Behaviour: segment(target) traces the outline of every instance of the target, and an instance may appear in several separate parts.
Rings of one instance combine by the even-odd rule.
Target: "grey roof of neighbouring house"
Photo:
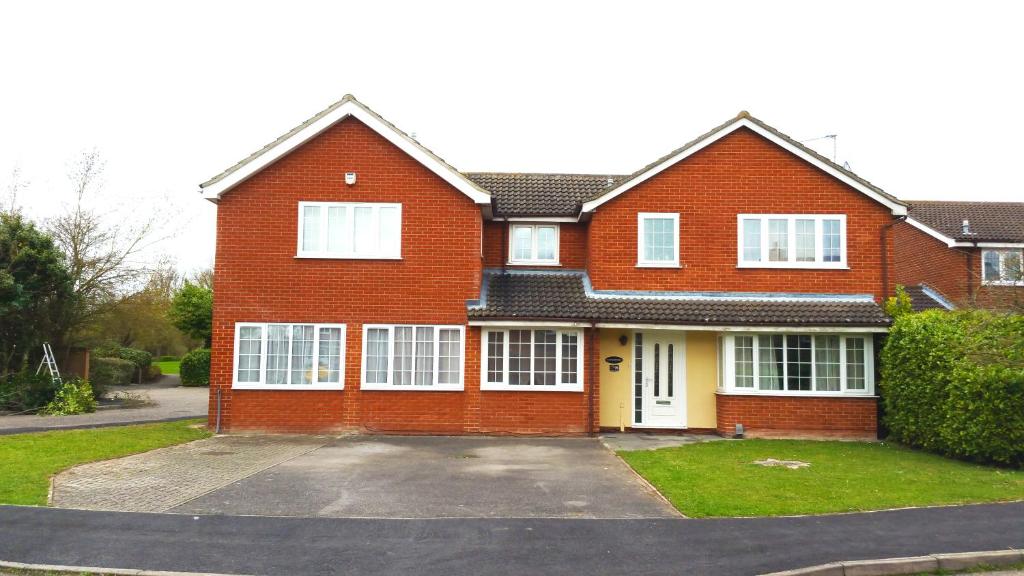
[[[619,322],[721,326],[743,325],[764,326],[827,326],[886,327],[890,320],[870,297],[841,295],[774,295],[703,293],[642,293],[619,294],[608,292],[596,292],[590,289],[588,276],[582,271],[553,272],[501,271],[490,270],[486,273],[480,302],[470,302],[467,311],[471,320],[534,320]]]
[[[957,241],[976,242],[1024,242],[1024,202],[938,201],[906,201],[909,207],[908,216],[942,234]],[[963,220],[968,220],[971,234],[963,234]]]
[[[464,173],[465,176],[492,195],[495,216],[548,216],[569,217],[578,215],[583,201],[615,184],[625,177],[620,175],[566,174],[526,173],[488,173]]]
[[[911,300],[912,309],[916,312],[933,309],[946,310],[955,308],[941,293],[926,284],[913,285],[903,288]]]

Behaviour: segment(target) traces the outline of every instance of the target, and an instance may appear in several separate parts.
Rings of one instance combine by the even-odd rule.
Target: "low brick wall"
[[[721,435],[733,435],[736,423],[742,423],[746,431],[754,435],[807,435],[865,437],[874,437],[877,433],[877,398],[851,398],[716,394],[717,428]]]

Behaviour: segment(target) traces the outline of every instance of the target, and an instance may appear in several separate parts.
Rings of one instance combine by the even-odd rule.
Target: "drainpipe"
[[[215,434],[221,434],[221,403],[222,389],[219,385],[216,390],[216,409]]]
[[[888,234],[891,228],[897,224],[906,220],[907,215],[896,217],[893,221],[883,226],[880,234],[882,265],[882,283],[881,300],[884,305],[886,299],[889,295],[889,281],[888,238]]]
[[[588,415],[587,428],[588,436],[594,436],[595,432],[594,421],[595,407],[594,409],[595,392],[599,379],[597,371],[600,363],[595,361],[595,358],[599,356],[596,321],[591,321],[590,364],[588,371],[590,376],[590,385],[588,389]]]

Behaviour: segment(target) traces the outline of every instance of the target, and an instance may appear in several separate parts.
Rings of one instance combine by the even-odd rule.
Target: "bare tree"
[[[74,296],[66,307],[59,340],[67,346],[78,344],[85,327],[115,307],[123,299],[142,289],[147,271],[140,254],[148,245],[154,224],[154,219],[133,221],[134,215],[116,220],[106,213],[101,213],[89,207],[92,197],[102,195],[104,164],[96,150],[83,153],[68,174],[75,196],[74,202],[65,213],[47,222],[48,231],[65,255],[66,263],[74,283]]]
[[[5,190],[3,198],[0,198],[0,213],[6,213],[15,214],[20,213],[20,208],[17,200],[19,192],[27,188],[29,183],[22,179],[20,167],[16,166],[12,169],[10,179]]]

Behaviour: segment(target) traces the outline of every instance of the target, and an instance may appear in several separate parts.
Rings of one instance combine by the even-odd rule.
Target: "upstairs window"
[[[401,259],[401,204],[317,202],[299,202],[298,240],[298,257],[352,259]]]
[[[984,284],[999,285],[1024,285],[1024,274],[1022,264],[1024,260],[1024,250],[984,250],[982,254],[982,278]]]
[[[559,226],[552,224],[511,224],[509,263],[515,264],[559,265]]]
[[[638,213],[638,267],[679,267],[679,213]]]
[[[846,268],[846,215],[773,215],[739,214],[738,219],[738,267],[812,268]]]

